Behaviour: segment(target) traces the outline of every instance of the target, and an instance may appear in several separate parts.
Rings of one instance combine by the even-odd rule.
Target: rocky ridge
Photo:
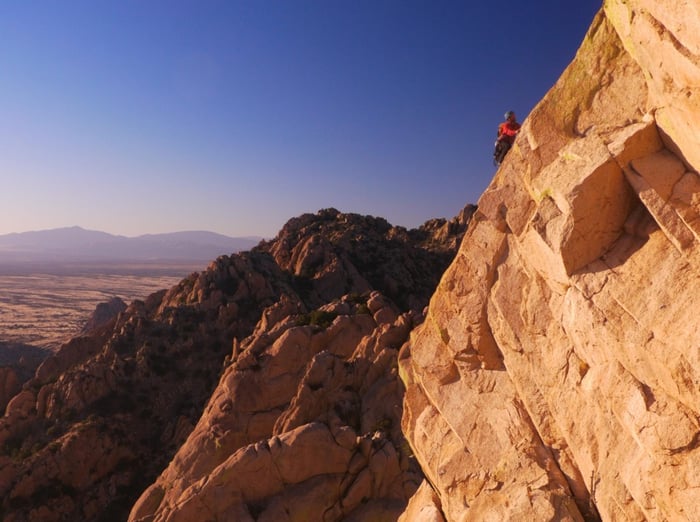
[[[193,520],[192,510],[217,517],[271,517],[283,512],[308,521],[309,509],[329,520],[368,514],[395,520],[422,477],[400,431],[401,385],[397,377],[396,354],[417,322],[474,210],[470,207],[455,220],[431,222],[417,231],[394,227],[382,219],[343,213],[330,209],[292,219],[273,240],[244,253],[217,258],[204,272],[192,274],[173,287],[131,304],[110,321],[69,342],[42,363],[35,374],[9,402],[0,424],[0,493],[3,520],[124,520],[144,489],[131,515],[133,519]],[[227,487],[231,497],[223,504],[214,484]]]
[[[84,334],[108,323],[120,313],[126,310],[127,304],[120,298],[115,296],[108,301],[102,303],[98,303],[95,309],[81,329],[81,333]]]
[[[700,10],[695,2],[606,0],[571,66],[525,121],[517,141],[482,198],[458,253],[431,300],[427,317],[401,352],[399,368],[406,387],[402,426],[426,477],[401,520],[695,521],[700,462],[699,334],[694,313],[700,292],[700,134],[697,123],[700,117]]]

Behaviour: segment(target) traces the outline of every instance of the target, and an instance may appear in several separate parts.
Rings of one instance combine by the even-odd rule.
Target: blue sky
[[[394,224],[413,228],[434,217],[453,217],[466,203],[475,203],[496,172],[490,161],[495,131],[506,110],[513,109],[521,121],[550,88],[573,57],[602,2],[596,1],[481,2],[442,0],[120,0],[90,1],[8,0],[0,3],[0,180],[0,234],[76,225],[126,236],[185,230],[208,230],[235,236],[273,236],[289,218],[326,207],[384,217]]]

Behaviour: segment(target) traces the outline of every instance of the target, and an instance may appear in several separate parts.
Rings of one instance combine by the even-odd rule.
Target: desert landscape
[[[71,337],[79,333],[97,305],[118,297],[128,304],[136,299],[142,299],[156,291],[169,288],[192,272],[206,268],[193,263],[133,264],[118,264],[97,263],[93,264],[67,264],[48,266],[8,264],[0,264],[0,342],[28,345],[54,350]]]

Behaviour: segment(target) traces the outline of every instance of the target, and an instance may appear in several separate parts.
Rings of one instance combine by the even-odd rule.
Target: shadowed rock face
[[[410,504],[402,520],[606,520],[697,520],[700,414],[697,306],[700,293],[700,154],[700,60],[700,12],[695,2],[607,0],[573,62],[525,122],[513,149],[482,198],[459,252],[431,300],[427,317],[400,353],[400,371],[406,385],[403,426],[427,479]]]
[[[118,297],[114,297],[106,302],[98,304],[92,314],[83,327],[81,333],[85,334],[94,329],[104,325],[116,317],[119,313],[124,311],[127,307],[127,305],[123,300]]]
[[[378,289],[404,309],[422,309],[432,293],[438,279],[451,259],[475,207],[468,205],[459,216],[449,222],[442,220],[433,220],[416,230],[407,230],[400,227],[392,227],[385,219],[341,213],[334,209],[325,209],[315,215],[307,214],[290,220],[272,242],[261,245],[260,249],[270,253],[281,268],[293,275],[305,301],[313,306],[319,306],[342,293],[364,293],[372,289]]]
[[[392,226],[382,219],[340,213],[331,209],[291,220],[276,239],[246,253],[220,257],[203,272],[193,274],[174,287],[135,302],[108,322],[69,342],[42,363],[31,380],[10,400],[0,424],[0,490],[3,520],[125,520],[140,494],[146,489],[131,517],[200,520],[203,508],[210,517],[276,516],[283,511],[305,521],[310,508],[330,519],[371,516],[396,518],[421,479],[420,472],[400,431],[402,385],[397,377],[396,354],[423,311],[465,228],[473,207],[451,222],[436,221],[414,232]],[[224,502],[213,485],[222,485],[232,497]]]
[[[9,401],[20,391],[23,384],[30,379],[43,360],[51,353],[45,349],[33,346],[16,343],[12,343],[0,342],[0,412],[4,412]]]

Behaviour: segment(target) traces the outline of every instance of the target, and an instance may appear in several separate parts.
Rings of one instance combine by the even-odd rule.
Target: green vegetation
[[[366,294],[353,293],[348,295],[346,301],[353,304],[357,305],[356,314],[362,314],[371,315],[371,312],[368,307],[367,303],[369,296]]]
[[[357,312],[358,315],[364,314],[365,315],[371,315],[371,312],[367,304],[363,303],[363,304],[358,305]]]
[[[297,326],[313,325],[325,330],[334,321],[338,314],[333,312],[329,312],[320,310],[315,310],[310,313],[299,316],[296,321]]]

